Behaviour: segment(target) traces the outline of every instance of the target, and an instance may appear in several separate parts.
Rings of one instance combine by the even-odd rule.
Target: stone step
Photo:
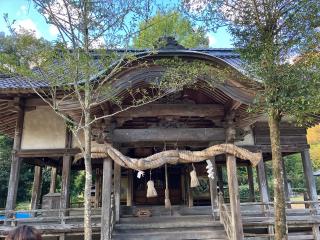
[[[208,232],[212,231],[216,232],[220,232],[224,233],[225,232],[223,227],[221,226],[217,227],[205,226],[201,226],[199,227],[187,227],[165,228],[154,228],[142,229],[144,228],[137,229],[131,230],[133,229],[116,229],[115,228],[114,233],[119,234],[136,234],[134,235],[148,233],[153,233],[157,232],[158,233],[177,232],[191,231],[200,232]]]
[[[213,217],[210,215],[194,215],[192,216],[168,216],[148,217],[121,217],[120,219],[120,223],[143,223],[166,222],[185,221],[189,221],[196,222],[194,221],[205,222],[209,221],[214,222]]]
[[[146,239],[159,240],[169,240],[176,239],[180,240],[185,239],[198,239],[211,239],[222,240],[222,239],[226,240],[227,238],[226,234],[225,234],[224,230],[207,230],[187,229],[189,230],[183,229],[165,229],[166,231],[165,232],[161,231],[156,231],[156,230],[152,232],[146,231],[148,232],[140,232],[122,233],[114,232],[113,235],[112,239],[121,240],[142,240]]]
[[[188,221],[168,221],[166,222],[159,222],[139,223],[140,222],[134,223],[123,223],[117,224],[115,225],[115,229],[132,229],[130,230],[137,229],[160,228],[175,228],[182,227],[186,228],[191,227],[213,227],[217,226],[218,227],[222,227],[222,226],[219,222],[209,221],[199,221],[201,222],[196,221],[192,222]]]

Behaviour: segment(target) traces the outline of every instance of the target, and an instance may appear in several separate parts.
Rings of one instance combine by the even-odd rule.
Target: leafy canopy
[[[139,27],[139,35],[133,39],[133,46],[137,48],[153,48],[157,43],[160,37],[167,36],[171,36],[175,37],[179,44],[180,44],[187,48],[202,47],[208,47],[209,41],[205,31],[201,28],[196,28],[188,19],[184,17],[178,12],[173,11],[166,13],[161,13],[159,12],[153,17],[147,21],[142,22]]]

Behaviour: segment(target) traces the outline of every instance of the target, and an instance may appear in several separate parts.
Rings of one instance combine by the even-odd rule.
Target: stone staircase
[[[137,217],[124,217],[120,219],[119,223],[116,224],[114,229],[112,239],[121,240],[142,240],[146,239],[151,240],[171,240],[175,239],[179,240],[186,239],[193,240],[208,239],[217,240],[228,239],[222,224],[218,221],[214,221],[211,215],[181,215],[175,216],[169,216]]]

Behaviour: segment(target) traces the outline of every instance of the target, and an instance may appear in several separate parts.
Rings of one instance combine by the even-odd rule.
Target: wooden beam
[[[42,167],[40,166],[35,166],[34,171],[34,178],[32,190],[31,201],[31,210],[35,210],[38,209],[38,205],[40,202],[41,193],[42,177]]]
[[[121,182],[121,166],[117,164],[114,161],[114,188],[115,206],[115,218],[116,222],[119,222],[120,218],[120,200]]]
[[[212,118],[223,117],[224,113],[224,109],[223,105],[217,104],[148,104],[143,106],[135,108],[131,108],[128,110],[118,113],[115,117],[126,118],[146,117],[163,116],[185,116],[190,117],[194,116],[201,117],[208,117]]]
[[[103,162],[103,174],[102,195],[102,204],[101,225],[101,240],[109,240],[111,236],[110,228],[111,220],[111,195],[112,175],[112,161],[110,158],[106,158]]]
[[[49,193],[55,193],[56,189],[57,172],[57,168],[55,167],[51,167],[51,173],[50,184],[50,188]]]
[[[118,143],[124,143],[128,142],[132,143],[137,142],[158,142],[171,141],[175,142],[180,141],[196,141],[200,142],[203,141],[207,142],[214,141],[225,141],[225,130],[222,128],[161,128],[148,129],[114,129],[112,136],[112,141]]]
[[[226,158],[227,171],[228,181],[229,193],[231,213],[231,221],[233,232],[232,240],[243,240],[244,238],[242,220],[240,208],[240,204],[239,187],[237,177],[237,172],[236,157],[227,153]],[[235,115],[234,110],[226,115],[226,143],[234,143],[235,137],[235,132],[234,121]]]
[[[21,150],[17,152],[17,156],[24,158],[31,157],[60,157],[64,155],[75,155],[79,153],[80,153],[80,149],[76,148],[65,148],[61,149],[39,149]]]
[[[6,210],[14,210],[16,206],[16,201],[18,186],[19,177],[20,173],[21,159],[15,153],[21,149],[21,140],[23,128],[24,115],[24,111],[21,107],[18,113],[18,118],[16,124],[14,139],[13,148],[13,152],[12,157],[10,174],[8,186],[8,191],[6,205]]]
[[[254,202],[255,202],[255,196],[254,185],[253,172],[252,167],[253,166],[249,165],[247,167],[248,180],[249,190],[249,201]]]

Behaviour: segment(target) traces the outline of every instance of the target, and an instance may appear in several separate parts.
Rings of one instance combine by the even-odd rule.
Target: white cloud
[[[49,27],[49,31],[50,35],[55,36],[57,36],[59,33],[59,31],[57,27],[53,25],[50,25]]]
[[[199,12],[203,10],[207,6],[210,1],[206,0],[184,0],[184,6],[191,12]]]
[[[90,48],[94,49],[101,48],[105,47],[105,41],[103,37],[100,37],[96,39],[91,42],[90,47]]]
[[[26,6],[25,5],[21,5],[19,9],[16,14],[18,16],[20,16],[27,15],[27,10],[28,10]]]
[[[209,40],[209,47],[214,47],[214,45],[215,45],[217,41],[215,37],[214,37],[212,33],[208,33],[210,34],[207,34],[207,36]]]
[[[18,33],[22,33],[24,29],[25,30],[32,31],[38,39],[39,38],[41,37],[41,34],[36,25],[31,19],[24,19],[22,20],[17,20],[13,25],[13,26],[16,30]]]

